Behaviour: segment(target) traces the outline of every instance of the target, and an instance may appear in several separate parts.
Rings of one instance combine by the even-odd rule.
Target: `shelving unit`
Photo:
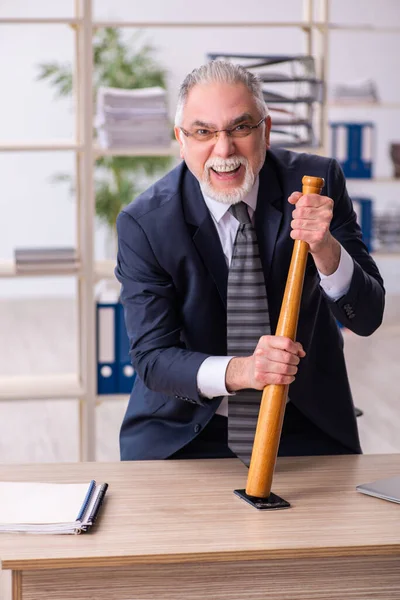
[[[381,118],[385,112],[400,110],[400,101],[354,102],[337,101],[327,98],[325,124],[326,130],[325,141],[329,140],[329,116],[331,110],[335,115],[335,121],[347,120],[351,122],[359,120],[364,121],[375,121]],[[356,36],[363,33],[368,33],[373,41],[376,34],[400,34],[400,26],[391,26],[362,23],[342,23],[338,22],[332,23],[330,19],[330,0],[324,0],[325,24],[317,26],[325,33],[327,51],[331,44],[330,35],[338,31],[351,32]],[[351,196],[356,197],[358,188],[362,190],[361,196],[367,196],[374,200],[374,211],[379,205],[378,186],[384,186],[385,194],[389,190],[395,190],[396,195],[400,179],[392,176],[378,175],[371,178],[347,178],[347,185]],[[396,251],[390,252],[383,249],[372,253],[375,259],[382,265],[379,261],[400,261],[400,252]],[[325,62],[325,80],[330,81],[329,51],[324,54]],[[331,147],[325,145],[325,154],[330,155]],[[364,116],[356,119],[357,111]],[[365,193],[366,186],[370,187],[371,192]],[[382,72],[386,72],[387,68],[382,64]],[[357,79],[357,73],[355,69],[354,79]],[[337,119],[338,114],[346,116]],[[400,112],[396,112],[397,120]],[[377,162],[374,156],[373,163]],[[373,167],[376,173],[375,163]],[[384,2],[381,7],[384,8]],[[387,75],[390,76],[390,70]]]
[[[78,331],[79,347],[78,356],[79,368],[76,374],[41,377],[0,377],[0,400],[78,399],[80,404],[80,460],[95,460],[95,410],[97,399],[96,380],[95,308],[94,286],[101,279],[113,277],[114,261],[94,261],[94,166],[96,158],[103,156],[179,156],[178,143],[171,143],[170,148],[129,148],[117,150],[100,149],[93,139],[93,109],[92,98],[93,76],[92,71],[93,31],[98,28],[110,27],[127,28],[225,28],[264,28],[300,29],[304,34],[304,53],[314,55],[317,60],[317,76],[325,82],[327,78],[326,66],[329,58],[329,32],[340,28],[367,31],[400,31],[400,28],[376,28],[362,25],[356,26],[336,25],[329,22],[329,0],[318,0],[319,17],[314,21],[314,0],[303,0],[303,20],[288,22],[261,21],[229,22],[208,21],[204,22],[92,21],[92,0],[75,0],[75,18],[0,18],[0,25],[65,25],[73,28],[75,44],[75,61],[74,90],[76,102],[76,140],[51,140],[15,142],[0,139],[0,152],[19,152],[70,151],[75,153],[77,220],[77,249],[80,263],[69,272],[55,272],[50,275],[76,276],[78,285]],[[322,148],[309,150],[313,152],[327,153],[327,138],[328,106],[324,102],[319,115]],[[13,261],[0,261],[0,277],[50,276],[48,272],[21,274],[16,271]],[[370,182],[399,181],[386,178],[378,178]],[[400,104],[390,104],[386,107],[399,108]]]
[[[77,398],[80,404],[80,459],[85,460],[95,460],[95,410],[96,394],[95,313],[94,285],[95,281],[94,258],[94,201],[93,178],[94,152],[92,126],[93,120],[92,89],[92,40],[93,30],[91,0],[76,0],[75,6],[76,18],[0,18],[0,24],[41,25],[64,24],[73,28],[75,40],[75,65],[74,88],[76,100],[76,140],[49,140],[33,142],[9,142],[0,140],[0,152],[11,152],[74,151],[76,158],[77,245],[79,264],[69,273],[51,273],[60,275],[76,275],[78,284],[78,357],[79,366],[78,373],[43,377],[1,377],[0,382],[0,400],[58,399]],[[0,263],[1,276],[19,276],[11,260]],[[28,276],[44,276],[50,273],[38,271]]]

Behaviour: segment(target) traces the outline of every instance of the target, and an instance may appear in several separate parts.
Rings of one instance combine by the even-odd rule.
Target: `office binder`
[[[370,198],[356,197],[352,197],[353,206],[355,211],[357,215],[357,220],[361,228],[362,232],[362,237],[364,242],[367,247],[370,253],[373,249],[372,245],[373,231],[373,202]]]
[[[123,394],[130,394],[132,390],[133,385],[136,375],[132,366],[129,352],[130,346],[125,324],[123,307],[121,303],[117,303],[116,306],[116,337],[117,371],[117,377],[118,393]]]
[[[370,122],[330,122],[332,134],[332,157],[337,159],[341,166],[344,174],[346,178],[363,178],[367,179],[372,177],[372,157],[374,145],[374,123]]]
[[[108,487],[107,483],[98,484],[94,479],[88,484],[65,484],[21,482],[0,482],[0,533],[70,534],[77,534],[89,532],[96,521]]]
[[[116,328],[115,304],[111,303],[97,303],[97,364],[98,386],[98,394],[115,394],[118,390],[118,384],[117,361],[115,344]]]
[[[125,325],[123,308],[122,303],[97,303],[97,386],[99,395],[122,394],[129,394],[132,389],[136,374],[131,364],[129,352],[129,341]]]

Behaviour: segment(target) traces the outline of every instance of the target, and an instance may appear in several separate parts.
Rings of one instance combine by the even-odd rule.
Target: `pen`
[[[105,484],[101,484],[97,497],[94,503],[90,514],[87,521],[88,526],[93,525],[95,522],[97,518],[99,510],[104,499],[106,492],[108,488],[108,483],[103,483]]]
[[[88,491],[79,513],[76,519],[76,521],[81,521],[86,511],[90,501],[96,485],[96,481],[95,480],[91,480]]]

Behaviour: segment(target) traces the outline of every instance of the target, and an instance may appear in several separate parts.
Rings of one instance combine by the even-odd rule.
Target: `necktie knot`
[[[243,224],[248,224],[251,222],[250,219],[248,212],[246,203],[242,202],[238,202],[240,203],[233,204],[230,206],[229,211],[239,222],[240,224],[245,225]]]

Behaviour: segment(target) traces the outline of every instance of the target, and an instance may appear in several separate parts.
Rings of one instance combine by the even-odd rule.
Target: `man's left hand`
[[[313,194],[306,194],[304,195],[300,192],[293,192],[288,199],[289,203],[295,205],[292,215],[293,219],[291,223],[292,230],[290,234],[292,238],[304,241],[308,243],[310,248],[310,252],[313,256],[317,269],[325,275],[329,275],[335,272],[339,265],[341,249],[340,245],[330,232],[330,225],[333,215],[334,202],[330,197]]]

